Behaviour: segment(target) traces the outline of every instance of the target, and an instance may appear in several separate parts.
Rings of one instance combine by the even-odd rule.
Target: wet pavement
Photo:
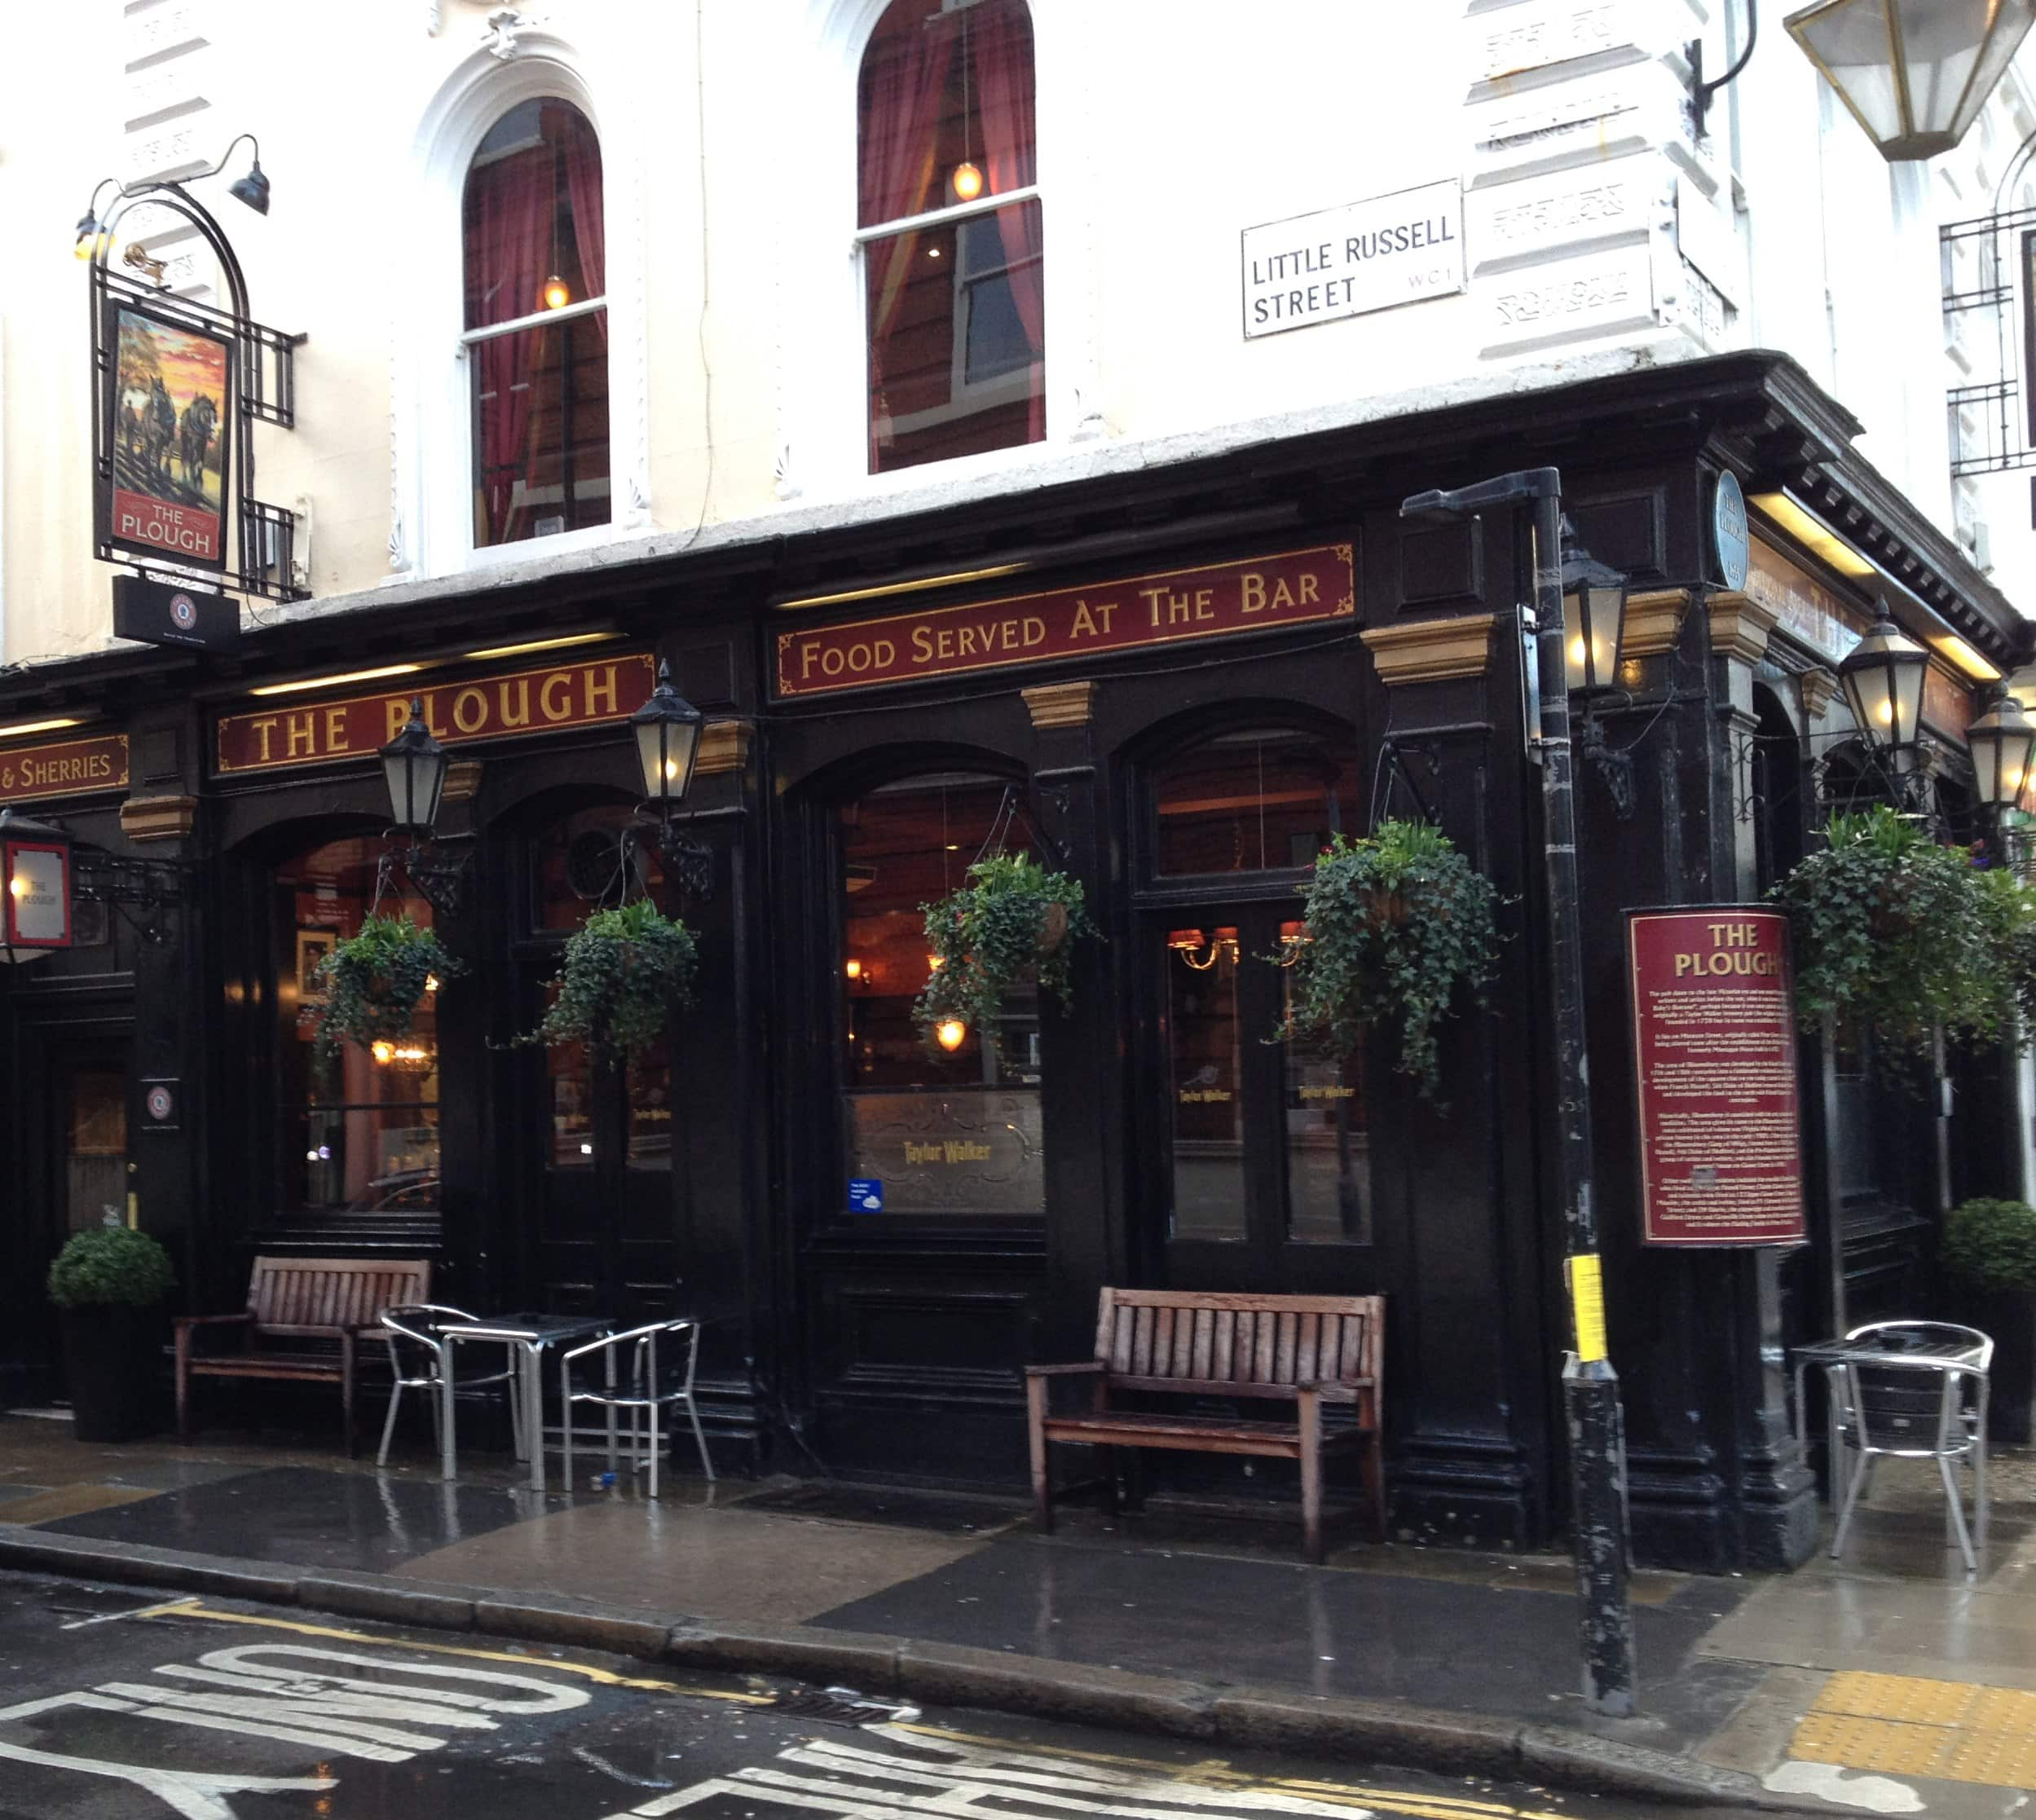
[[[1399,1813],[1461,1820],[1562,1820],[1582,1813],[1628,1820],[1650,1809],[1475,1778],[1372,1772],[1262,1755],[1211,1759],[1205,1745],[1170,1747],[1098,1730],[916,1710],[758,1681],[702,1682],[630,1658],[463,1640],[370,1624],[334,1624],[240,1602],[153,1602],[128,1589],[15,1575],[0,1581],[0,1820],[623,1820],[693,1811],[709,1820],[903,1820],[916,1815],[1045,1820],[1135,1815],[1141,1820],[1254,1820],[1273,1814],[1344,1820]]]

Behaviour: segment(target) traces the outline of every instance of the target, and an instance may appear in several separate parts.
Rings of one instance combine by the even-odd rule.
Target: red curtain
[[[911,15],[902,29],[874,42],[865,62],[859,152],[859,221],[865,227],[922,212],[928,206],[935,176],[940,110],[954,52],[954,34],[946,30],[928,30],[916,11],[917,0],[907,0]],[[882,347],[897,318],[919,239],[915,232],[866,243],[865,250],[870,356],[871,471],[878,467],[878,419],[888,414],[883,408]]]
[[[584,117],[562,108],[557,130],[563,144],[565,168],[584,298],[606,297],[605,224],[602,156],[598,139]],[[605,346],[608,337],[608,315],[604,310],[595,317]]]
[[[1031,28],[1023,7],[991,2],[970,14],[974,82],[984,138],[988,190],[992,196],[1008,193],[1036,182],[1035,86]],[[998,210],[995,217],[1006,259],[1011,294],[1033,352],[1029,439],[1042,440],[1045,432],[1042,222],[1037,201]]]
[[[552,149],[544,146],[478,167],[469,175],[467,205],[468,327],[483,327],[531,314],[538,308],[551,249],[555,187]],[[480,393],[491,398],[478,415],[487,543],[509,541],[517,513],[513,503],[514,482],[525,475],[535,390],[527,381],[535,368],[542,331],[527,330],[474,343]]]

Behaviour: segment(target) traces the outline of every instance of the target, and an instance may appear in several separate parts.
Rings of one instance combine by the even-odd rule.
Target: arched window
[[[1024,0],[894,0],[879,20],[862,59],[859,99],[859,238],[863,249],[866,319],[869,469],[873,473],[1043,439],[1045,427],[1042,218],[1037,184],[1032,24]]]
[[[606,270],[601,149],[592,126],[577,107],[546,96],[522,100],[503,114],[482,139],[466,174],[462,209],[465,306],[463,344],[469,368],[472,408],[473,540],[478,549],[606,524],[611,518]]]

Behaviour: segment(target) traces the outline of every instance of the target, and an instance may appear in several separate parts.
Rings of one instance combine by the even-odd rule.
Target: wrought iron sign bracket
[[[194,870],[189,861],[134,858],[81,846],[73,849],[71,889],[77,900],[105,905],[118,914],[145,943],[158,946],[170,939],[165,923],[168,913],[184,902],[187,881]]]
[[[667,878],[685,898],[700,902],[712,901],[715,894],[715,849],[689,831],[684,823],[639,810],[637,824],[625,831],[622,837],[625,877],[630,870],[628,862],[644,833],[654,832],[656,849]]]
[[[1631,747],[1613,748],[1606,741],[1602,725],[1593,714],[1585,718],[1580,747],[1582,756],[1597,770],[1605,783],[1618,819],[1623,822],[1633,819],[1636,804],[1635,770]]]
[[[397,869],[440,919],[458,920],[465,908],[467,884],[476,837],[471,834],[453,835],[420,840],[412,833],[408,847],[400,851],[386,848],[380,857],[375,897],[377,903],[393,882]],[[385,831],[384,839],[394,839],[411,831],[394,827]]]

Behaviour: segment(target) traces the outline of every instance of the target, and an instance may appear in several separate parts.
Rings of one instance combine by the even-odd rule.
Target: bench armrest
[[[245,1311],[236,1314],[201,1316],[175,1316],[174,1325],[177,1330],[182,1331],[201,1326],[236,1324],[245,1324],[252,1321],[253,1315]]]
[[[1069,1376],[1104,1374],[1108,1368],[1103,1362],[1092,1360],[1072,1364],[1029,1364],[1023,1368],[1028,1378]]]
[[[1339,1403],[1358,1401],[1360,1392],[1373,1387],[1373,1380],[1367,1377],[1351,1379],[1339,1379],[1299,1382],[1294,1387],[1297,1392],[1311,1391],[1317,1393],[1324,1401]]]

